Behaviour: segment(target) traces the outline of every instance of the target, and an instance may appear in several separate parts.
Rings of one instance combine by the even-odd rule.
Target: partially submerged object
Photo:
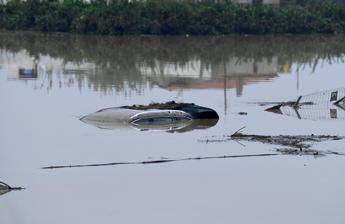
[[[220,137],[214,136],[205,140],[200,140],[200,142],[210,143],[215,142],[221,142],[234,141],[238,142],[242,141],[259,142],[264,144],[277,145],[281,147],[274,150],[279,153],[285,155],[312,155],[315,157],[319,157],[327,155],[345,155],[345,154],[328,150],[320,150],[312,149],[313,144],[316,143],[326,141],[333,141],[345,139],[345,137],[341,136],[323,135],[275,135],[262,135],[244,134],[240,132],[243,128],[242,128],[233,134]]]
[[[337,89],[329,90],[315,93],[303,96],[300,96],[297,100],[293,101],[284,102],[278,103],[274,106],[266,109],[266,111],[289,116],[296,117],[299,119],[320,120],[335,119],[341,120],[345,120],[345,88],[339,88]]]
[[[277,145],[294,148],[301,149],[307,149],[311,148],[313,143],[335,140],[341,140],[345,138],[341,136],[325,135],[269,135],[265,135],[243,134],[239,132],[234,134],[216,138],[214,135],[212,139],[201,140],[201,142],[211,143],[214,142],[238,141],[258,142],[266,144]]]
[[[217,113],[213,110],[209,108],[203,107],[190,103],[177,103],[173,101],[165,103],[157,103],[146,105],[123,106],[103,109],[91,114],[85,116],[79,119],[85,123],[90,124],[103,129],[120,129],[132,127],[137,130],[160,130],[172,132],[183,132],[195,129],[203,129],[211,127],[217,123],[219,118]]]
[[[241,141],[245,141],[260,142],[266,144],[278,145],[288,147],[300,149],[308,149],[312,147],[312,143],[325,141],[336,140],[340,140],[345,138],[343,137],[328,135],[275,135],[277,136],[271,135],[257,135],[237,133],[230,136],[229,137],[230,140]]]
[[[178,103],[174,101],[168,101],[170,102],[162,103],[154,103],[147,105],[141,105],[123,106],[119,108],[121,108],[139,110],[144,110],[144,111],[153,109],[158,110],[178,110],[183,111],[187,113],[194,119],[219,119],[217,112],[212,109],[205,107],[200,106],[193,103]]]
[[[134,109],[114,108],[105,108],[90,114],[82,117],[80,120],[85,123],[95,126],[102,129],[123,129],[128,128],[130,127],[130,123],[129,121],[131,117],[138,113],[144,111],[132,110]]]
[[[11,191],[10,188],[11,190],[10,186],[7,185],[7,184],[0,182],[0,195],[6,194],[7,193]]]
[[[131,117],[130,118],[129,122],[136,125],[147,124],[151,124],[153,123],[158,124],[162,124],[179,123],[183,123],[191,121],[192,119],[191,115],[183,111],[177,110],[147,110],[149,111],[140,112],[136,114]]]
[[[336,152],[329,150],[322,150],[308,149],[304,149],[286,148],[279,148],[275,150],[277,151],[276,152],[280,153],[283,155],[289,155],[308,156],[312,156],[316,158],[323,157],[327,155],[338,155],[345,156],[345,154],[344,153]]]
[[[0,196],[5,194],[11,191],[16,190],[21,190],[24,188],[18,187],[12,187],[5,183],[0,181]]]

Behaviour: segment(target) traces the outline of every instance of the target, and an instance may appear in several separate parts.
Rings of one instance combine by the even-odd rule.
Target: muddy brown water
[[[344,171],[345,167],[345,157],[330,153],[321,157],[306,154],[265,156],[245,156],[277,154],[276,146],[252,142],[241,142],[229,141],[209,144],[197,140],[232,134],[245,125],[244,133],[263,135],[345,135],[345,121],[330,111],[329,118],[320,120],[311,118],[302,119],[263,111],[269,106],[262,106],[256,102],[282,102],[319,91],[345,87],[345,36],[250,36],[192,37],[110,37],[31,33],[0,33],[0,150],[0,180],[12,186],[23,186],[26,190],[9,192],[0,196],[0,223],[57,223],[236,223],[344,223],[345,193]],[[162,128],[153,130],[140,130],[127,125],[110,125],[103,128],[81,122],[79,118],[103,108],[168,101],[172,100],[179,102],[190,102],[215,109],[221,118],[217,123],[201,128],[190,127],[184,131],[173,131]],[[311,149],[345,153],[344,140],[313,143]],[[123,166],[104,166],[48,170],[40,168],[55,165],[122,163],[134,163]],[[150,164],[138,164],[137,161],[176,160],[180,162]],[[211,158],[206,160],[188,159],[200,157]]]

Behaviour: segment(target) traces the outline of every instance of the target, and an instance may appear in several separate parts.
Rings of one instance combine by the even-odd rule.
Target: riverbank
[[[5,5],[0,5],[0,11],[2,15],[0,19],[0,30],[29,30],[55,32],[67,32],[87,34],[120,35],[152,34],[159,35],[179,35],[183,34],[200,35],[214,35],[238,33],[245,34],[268,34],[285,33],[298,34],[321,33],[345,33],[345,6],[332,0],[318,1],[311,1],[302,5],[290,4],[277,6],[265,5],[245,5],[211,1],[191,2],[149,0],[145,1],[114,1],[108,5],[103,1],[97,1],[90,3],[72,0],[66,1],[40,1],[36,0],[20,1],[11,0]]]

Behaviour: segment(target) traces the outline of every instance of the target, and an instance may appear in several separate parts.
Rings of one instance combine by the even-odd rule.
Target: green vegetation
[[[284,33],[298,34],[303,33],[345,33],[345,6],[332,0],[323,0],[285,1],[280,6],[259,4],[249,5],[233,4],[229,1],[214,1],[210,0],[198,1],[181,1],[139,0],[135,1],[121,0],[106,1],[102,0],[87,2],[80,0],[66,0],[62,1],[56,0],[29,0],[25,1],[11,0],[5,5],[0,5],[0,29],[9,30],[27,30],[61,32],[120,35],[127,34],[147,34],[170,35],[190,34],[197,35],[242,33],[251,34]]]

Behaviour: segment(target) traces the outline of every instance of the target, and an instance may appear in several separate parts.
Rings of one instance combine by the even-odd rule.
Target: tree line
[[[190,1],[167,0],[163,1],[157,0],[99,0],[95,1],[71,0],[28,0],[24,1],[18,0],[10,0],[5,4],[0,4],[0,30],[27,30],[57,32],[66,32],[88,34],[117,35],[135,35],[139,34],[158,35],[182,35],[186,34],[197,35],[217,35],[238,33],[245,34],[268,34],[285,33],[298,34],[321,33],[345,33],[345,5],[333,0],[285,0],[279,5],[252,4],[252,5],[236,4],[226,0],[208,0]]]

